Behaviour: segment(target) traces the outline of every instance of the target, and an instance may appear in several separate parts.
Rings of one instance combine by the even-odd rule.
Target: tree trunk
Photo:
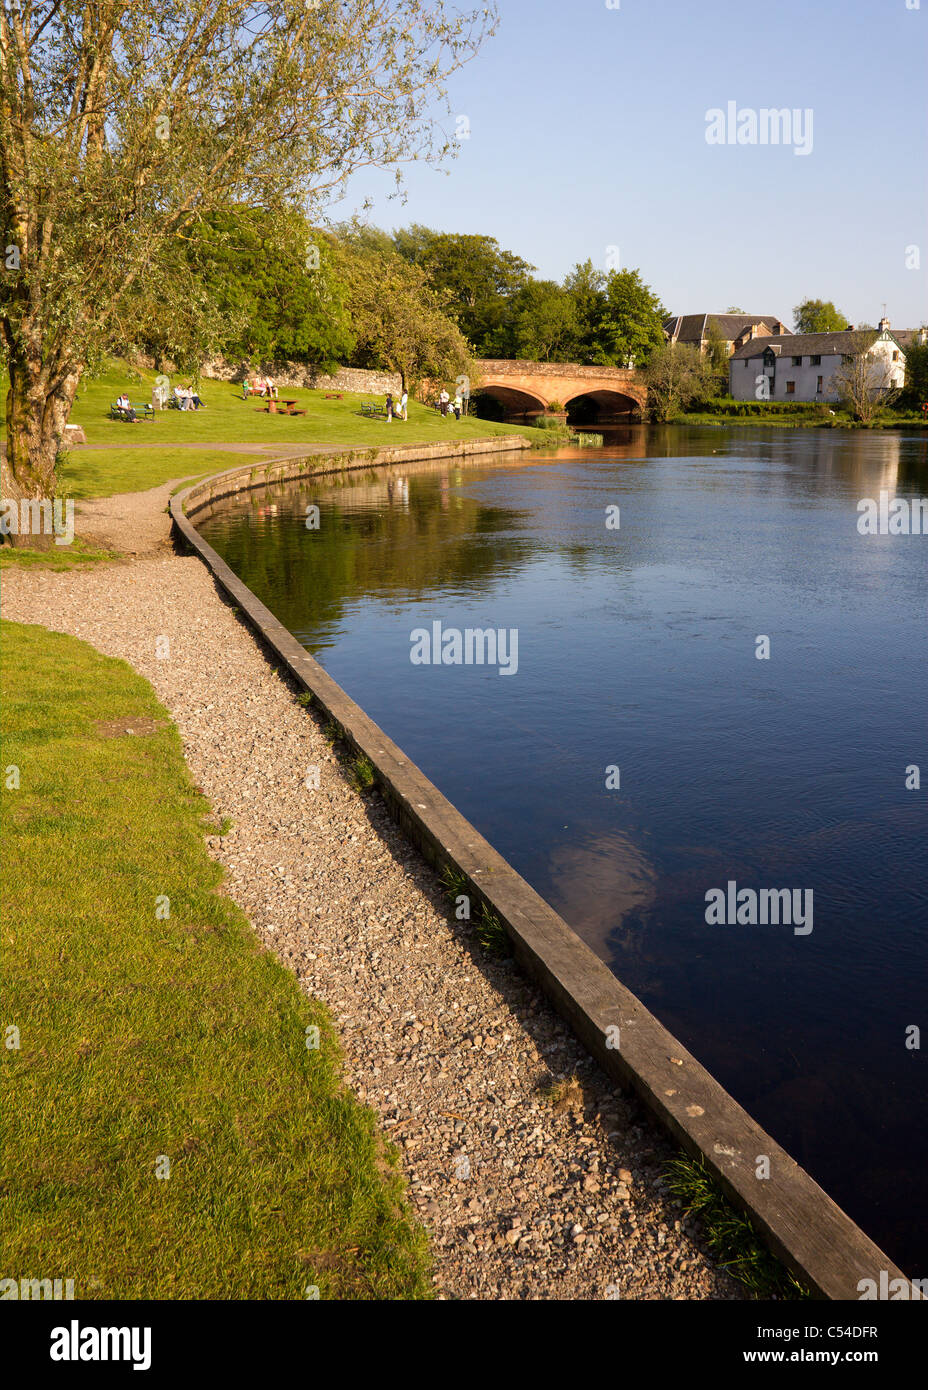
[[[43,358],[37,345],[34,350],[14,348],[9,357],[10,384],[7,392],[6,453],[2,469],[2,496],[4,501],[15,503],[22,520],[24,510],[18,506],[24,499],[53,500],[57,490],[56,468],[63,435],[81,376],[81,365],[70,363],[54,371]],[[10,528],[3,540],[16,546],[39,550],[50,549],[54,543],[54,536],[50,530],[29,525],[14,528],[6,508],[6,521]],[[24,325],[24,337],[30,337]]]

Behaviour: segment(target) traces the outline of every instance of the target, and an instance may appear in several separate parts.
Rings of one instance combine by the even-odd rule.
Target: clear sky
[[[336,215],[343,217],[371,195],[370,221],[389,229],[416,221],[442,230],[485,233],[536,265],[538,275],[558,280],[587,256],[605,270],[610,247],[617,247],[621,267],[637,267],[671,312],[724,311],[730,304],[792,322],[792,307],[805,297],[832,299],[852,322],[877,322],[884,303],[895,327],[911,328],[928,319],[928,121],[928,0],[637,0],[622,0],[611,10],[605,0],[499,0],[501,21],[496,35],[452,82],[452,112],[468,119],[470,131],[448,173],[408,165],[406,205],[388,199],[392,176],[373,172],[357,176]],[[796,144],[708,144],[706,112],[733,102],[740,111],[779,107],[812,112],[810,152],[796,154]],[[804,115],[800,138],[809,143]]]

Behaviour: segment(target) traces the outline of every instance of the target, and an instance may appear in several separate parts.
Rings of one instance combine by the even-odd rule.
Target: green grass
[[[146,449],[128,447],[124,449],[70,449],[60,470],[60,496],[77,499],[87,499],[145,490],[159,486],[172,479],[198,477],[236,466],[254,455],[227,451],[168,448]]]
[[[123,558],[120,552],[99,548],[75,536],[69,545],[60,547],[53,545],[47,552],[23,548],[15,548],[9,545],[0,546],[0,568],[15,566],[31,569],[49,569],[55,571],[86,568],[99,563]]]
[[[3,1184],[6,1224],[3,1274],[18,1278],[74,1278],[76,1298],[301,1299],[315,1285],[321,1298],[429,1298],[425,1237],[407,1214],[398,1172],[369,1111],[344,1090],[336,1036],[324,1006],[303,996],[293,976],[264,951],[242,913],[219,891],[220,869],[207,855],[203,838],[211,808],[190,782],[177,731],[149,685],[125,665],[62,633],[4,623],[3,768],[19,767],[20,789],[2,789],[7,861],[3,954],[4,1022],[19,1028],[19,1050],[4,1047]],[[155,1177],[161,1155],[171,1160],[170,1177]],[[319,1049],[306,1047],[309,1026],[319,1028]],[[148,721],[132,736],[121,731],[129,721]],[[169,916],[155,914],[161,895],[169,898]]]
[[[410,400],[407,422],[366,418],[360,414],[361,402],[375,401],[382,406],[384,397],[345,393],[342,400],[325,400],[326,391],[280,388],[280,395],[295,399],[307,412],[305,416],[268,415],[259,409],[260,399],[241,400],[241,388],[231,383],[203,379],[199,388],[206,410],[157,412],[153,420],[132,424],[107,419],[110,404],[124,389],[134,401],[150,400],[156,373],[143,371],[141,383],[131,380],[125,367],[115,362],[100,378],[83,380],[69,422],[83,427],[89,444],[106,445],[120,450],[137,446],[142,441],[166,447],[182,443],[238,443],[350,445],[361,448],[522,433],[533,439],[534,429],[466,417],[457,423],[452,416],[442,418],[435,410]],[[0,390],[0,424],[4,420],[5,389]],[[87,451],[74,449],[74,461],[88,457]]]
[[[505,957],[511,955],[511,944],[508,934],[497,916],[489,911],[486,904],[482,904],[477,920],[476,929],[477,937],[482,947],[488,954],[499,957]]]
[[[479,943],[488,954],[499,958],[511,956],[512,952],[511,942],[508,934],[497,916],[489,911],[485,903],[481,902],[475,921],[475,932]],[[450,864],[446,864],[441,872],[442,893],[452,911],[456,910],[459,898],[464,897],[468,898],[468,912],[473,902],[473,895],[468,878]]]
[[[671,1161],[665,1168],[667,1190],[679,1201],[685,1212],[698,1217],[710,1247],[723,1267],[750,1290],[756,1299],[806,1300],[812,1296],[762,1243],[749,1219],[733,1208],[717,1186],[703,1163],[684,1155]]]
[[[363,793],[373,788],[375,781],[373,764],[366,756],[358,755],[351,764],[350,771],[351,780],[356,790]]]

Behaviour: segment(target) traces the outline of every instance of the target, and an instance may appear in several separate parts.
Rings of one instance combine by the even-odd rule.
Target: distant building
[[[846,330],[827,333],[774,335],[748,338],[734,350],[729,362],[729,388],[731,396],[740,400],[765,399],[810,402],[836,400],[838,395],[833,379],[837,369],[858,347],[861,335],[866,333],[874,363],[885,364],[887,389],[904,386],[906,350],[913,341],[925,342],[925,330],[902,330],[893,332],[888,319],[882,318],[877,329],[854,331],[852,327]],[[766,377],[770,395],[765,394],[761,379]]]
[[[698,348],[701,354],[705,352],[710,340],[710,325],[714,325],[726,343],[729,355],[752,335],[776,336],[789,334],[789,329],[775,316],[759,316],[744,314],[718,314],[702,313],[666,319],[663,324],[665,335],[668,341]]]

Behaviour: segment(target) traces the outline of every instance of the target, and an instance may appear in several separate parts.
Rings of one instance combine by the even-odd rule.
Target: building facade
[[[869,342],[873,384],[879,389],[888,390],[904,386],[906,347],[918,334],[909,331],[895,335],[887,318],[883,318],[878,328],[856,332],[851,328],[840,332],[749,337],[735,348],[729,363],[729,392],[734,399],[812,402],[834,402],[839,394],[834,377],[839,367],[860,349],[861,341]]]

